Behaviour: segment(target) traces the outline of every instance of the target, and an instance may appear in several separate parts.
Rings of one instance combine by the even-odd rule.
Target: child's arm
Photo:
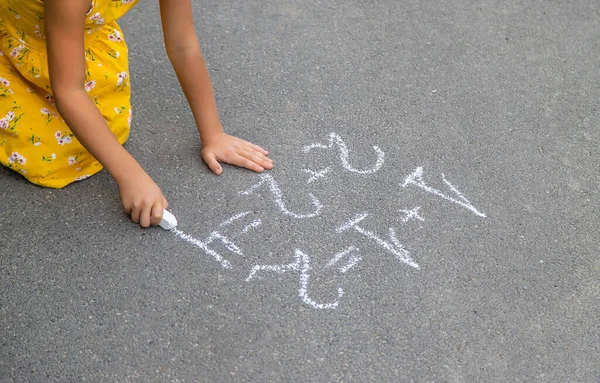
[[[96,106],[87,94],[84,88],[85,73],[84,44],[84,29],[85,17],[91,5],[90,0],[45,0],[45,21],[49,70],[53,93],[59,112],[79,141],[105,168],[115,180],[119,186],[123,207],[126,213],[131,215],[132,220],[144,227],[158,224],[163,213],[163,205],[167,204],[160,189],[135,160],[119,143]]]
[[[160,0],[161,17],[166,50],[190,106],[196,122],[202,144],[202,155],[209,168],[216,174],[223,172],[218,162],[223,162],[247,168],[259,172],[273,167],[272,161],[267,157],[268,153],[260,147],[224,133],[218,114],[210,77],[202,56],[195,30],[192,12],[191,0]]]

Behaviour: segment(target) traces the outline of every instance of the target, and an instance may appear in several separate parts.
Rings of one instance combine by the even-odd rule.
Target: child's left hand
[[[233,136],[223,133],[217,135],[204,140],[201,152],[203,159],[211,170],[219,176],[222,172],[222,168],[219,163],[221,162],[249,169],[258,172],[262,172],[266,169],[273,169],[273,161],[267,157],[268,152],[262,148],[258,146]]]

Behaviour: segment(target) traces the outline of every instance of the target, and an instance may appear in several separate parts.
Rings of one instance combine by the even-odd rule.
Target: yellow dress
[[[61,188],[73,182],[89,177],[102,169],[101,165],[78,141],[59,114],[55,106],[50,85],[44,30],[44,4],[42,0],[0,0],[0,163],[21,174],[33,183],[46,187]],[[116,20],[134,6],[137,0],[92,0],[92,5],[86,17],[84,36],[85,42],[86,76],[84,86],[89,96],[96,104],[121,145],[127,140],[131,123],[131,112],[127,46]]]

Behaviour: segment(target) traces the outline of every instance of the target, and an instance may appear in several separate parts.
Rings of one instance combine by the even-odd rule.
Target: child
[[[0,162],[40,186],[59,188],[97,173],[104,167],[117,183],[123,208],[133,221],[144,227],[158,224],[168,204],[160,189],[122,145],[128,138],[131,121],[131,111],[127,48],[116,20],[134,6],[138,0],[0,0]],[[228,163],[260,172],[273,166],[264,149],[223,132],[208,72],[204,63],[194,28],[191,0],[159,0],[166,50],[193,113],[202,143],[202,158],[216,175],[222,172],[219,162]]]

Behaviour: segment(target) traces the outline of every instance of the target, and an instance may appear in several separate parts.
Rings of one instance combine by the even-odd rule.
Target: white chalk
[[[163,215],[159,224],[163,229],[170,230],[174,229],[177,225],[177,220],[173,214],[166,210],[163,210]]]
[[[279,208],[279,210],[285,214],[297,219],[313,218],[319,215],[323,206],[322,206],[317,198],[311,193],[307,194],[310,198],[315,209],[314,213],[304,214],[297,214],[292,212],[287,209],[283,200],[283,195],[275,179],[269,174],[262,173],[258,176],[262,179],[257,183],[246,190],[237,193],[243,195],[250,195],[257,189],[266,183],[271,193],[275,197],[275,202]]]
[[[302,151],[306,153],[316,148],[327,149],[332,149],[336,144],[340,152],[340,159],[344,168],[349,171],[361,174],[372,174],[378,171],[384,163],[384,153],[378,146],[372,146],[377,155],[377,160],[375,166],[371,169],[360,170],[353,167],[349,161],[349,151],[343,139],[337,133],[330,133],[327,145],[319,143],[312,144],[304,147]]]
[[[402,186],[405,187],[411,184],[421,188],[430,193],[436,195],[453,203],[463,206],[475,214],[481,217],[486,218],[485,214],[477,210],[449,181],[447,181],[443,173],[441,174],[444,182],[459,199],[457,199],[447,195],[438,190],[433,188],[426,184],[423,178],[423,168],[418,166],[413,173],[406,178]]]

